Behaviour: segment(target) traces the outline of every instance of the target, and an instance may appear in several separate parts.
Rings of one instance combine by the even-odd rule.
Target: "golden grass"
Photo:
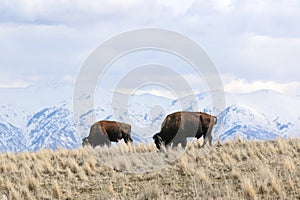
[[[248,178],[244,178],[246,179],[242,180],[243,189],[245,190],[247,196],[251,199],[256,199],[256,193],[251,182]]]
[[[0,154],[0,199],[300,199],[300,167],[299,163],[300,149],[300,139],[280,139],[262,142],[254,141],[243,141],[238,138],[236,142],[227,142],[223,144],[220,141],[212,147],[198,148],[202,145],[198,140],[191,143],[186,151],[180,147],[163,149],[162,151],[157,151],[154,144],[125,145],[123,142],[116,146],[92,148],[88,147],[71,150],[60,149],[56,151],[43,149],[37,152],[9,153]]]

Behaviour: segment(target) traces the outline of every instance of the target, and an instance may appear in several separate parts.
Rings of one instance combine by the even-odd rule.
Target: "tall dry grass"
[[[26,152],[14,154],[10,153],[0,153],[0,199],[263,199],[300,199],[300,166],[299,162],[300,146],[300,139],[278,139],[274,141],[257,142],[238,139],[236,142],[227,142],[223,144],[219,141],[215,146],[200,149],[201,141],[192,142],[186,150],[180,147],[164,149],[158,152],[153,144],[128,145],[121,143],[117,146],[93,148],[89,147],[72,150],[60,149],[56,151],[44,149],[33,153]]]

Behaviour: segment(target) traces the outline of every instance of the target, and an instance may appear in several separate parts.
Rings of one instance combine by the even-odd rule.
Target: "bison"
[[[89,136],[82,139],[83,143],[81,144],[84,146],[88,144],[89,144],[94,147],[98,145],[106,145],[110,146],[112,140],[112,142],[117,142],[123,138],[125,142],[126,143],[131,142],[133,141],[130,135],[131,129],[131,125],[119,122],[114,121],[110,121],[102,120],[104,121],[99,121],[93,124],[91,127],[90,131]]]
[[[206,143],[208,138],[210,146],[212,143],[212,131],[213,127],[217,122],[217,117],[201,112],[176,112],[168,115],[165,119],[162,124],[160,132],[154,135],[153,138],[155,144],[158,149],[160,149],[162,144],[166,146],[172,143],[175,146],[181,143],[182,147],[185,147],[187,143],[187,139],[185,138],[192,137],[196,137],[198,140],[202,135],[204,139],[203,148]]]

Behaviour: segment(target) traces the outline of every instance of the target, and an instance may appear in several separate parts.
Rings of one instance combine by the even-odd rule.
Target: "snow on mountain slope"
[[[79,147],[81,139],[77,135],[72,121],[72,117],[71,113],[68,109],[61,107],[49,107],[51,108],[46,108],[35,114],[30,118],[27,124],[27,130],[29,139],[29,143],[28,150],[35,151],[41,148],[47,148],[56,149],[59,147],[72,149],[71,148]]]
[[[293,126],[288,130],[290,131],[286,132],[286,136],[289,137],[293,137],[291,138],[296,137],[300,137],[300,130],[298,126]]]
[[[228,140],[235,140],[239,136],[244,139],[251,140],[269,140],[277,138],[280,134],[277,128],[273,122],[268,120],[263,114],[258,113],[253,109],[242,106],[237,105],[233,105],[226,108],[218,117],[218,122],[214,129],[215,139],[220,139],[221,141]]]
[[[255,110],[266,115],[271,121],[276,119],[282,123],[285,123],[293,121],[300,117],[300,99],[296,96],[287,96],[278,92],[270,90],[261,90],[246,94],[226,94],[227,105],[231,105],[235,104],[244,105],[250,107]]]
[[[25,126],[27,119],[26,120],[26,115],[25,111],[22,110],[15,107],[13,107],[10,105],[1,105],[0,108],[0,116],[2,119],[3,120],[8,121],[16,126],[20,128]]]
[[[26,140],[24,137],[24,133],[18,128],[7,122],[0,120],[0,152],[21,152],[25,150],[26,148],[27,141]]]
[[[64,84],[57,82],[50,83],[41,83],[38,85],[30,86],[25,88],[11,89],[0,88],[1,97],[6,97],[4,98],[0,98],[0,105],[7,105],[11,106],[16,113],[21,114],[20,111],[24,111],[28,114],[32,114],[32,112],[37,112],[42,109],[48,106],[54,105],[58,105],[62,102],[71,97],[73,92],[73,86]]]
[[[257,112],[262,113],[266,116],[266,118],[276,124],[278,130],[282,136],[296,136],[300,137],[300,98],[297,96],[289,96],[270,90],[261,90],[246,94],[226,94],[227,105],[237,104],[249,107]]]

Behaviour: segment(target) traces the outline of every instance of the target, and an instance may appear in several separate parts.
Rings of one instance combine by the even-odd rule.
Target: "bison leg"
[[[201,148],[205,146],[207,142],[208,141],[209,141],[209,145],[212,146],[212,138],[211,134],[208,134],[207,137],[204,137],[204,141],[202,146],[201,147]]]
[[[210,146],[212,146],[212,137],[211,132],[208,136]]]
[[[173,144],[173,146],[179,146],[177,145],[181,144],[181,147],[184,148],[185,148],[186,144],[187,146],[187,142],[186,138],[174,138],[172,142]]]
[[[210,146],[212,146],[212,131],[214,124],[215,123],[211,123],[208,129],[206,134],[204,136],[203,134],[204,140],[204,142],[202,146],[201,147],[201,148],[204,147],[207,142],[208,139]]]
[[[203,143],[201,147],[202,149],[204,147],[206,143],[208,138],[204,135],[203,138]]]
[[[208,140],[211,147],[212,145],[212,138],[210,134],[206,135],[203,136],[203,140],[204,140],[202,145],[201,148],[203,148],[206,144]]]
[[[109,146],[111,145],[111,141],[106,130],[107,129],[102,129],[104,130],[99,131],[99,135],[98,144],[101,145],[105,145]]]
[[[185,148],[187,144],[187,140],[185,139],[180,142],[183,149],[184,148]]]

